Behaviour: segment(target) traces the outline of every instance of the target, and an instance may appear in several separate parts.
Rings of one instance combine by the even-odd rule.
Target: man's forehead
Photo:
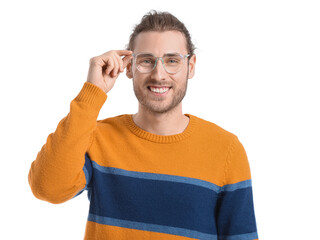
[[[141,52],[146,52],[151,53],[155,55],[162,56],[169,53],[182,53],[187,54],[186,41],[184,35],[178,31],[167,31],[161,32],[151,31],[149,32],[143,32],[138,34],[135,40],[134,49],[134,53]]]

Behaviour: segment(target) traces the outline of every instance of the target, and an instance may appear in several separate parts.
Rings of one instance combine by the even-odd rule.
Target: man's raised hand
[[[99,56],[94,57],[90,59],[90,65],[88,73],[87,82],[94,84],[102,89],[106,93],[110,91],[114,85],[116,80],[121,72],[123,72],[126,67],[132,58],[132,51],[126,50],[111,50]],[[122,59],[121,56],[125,56]]]

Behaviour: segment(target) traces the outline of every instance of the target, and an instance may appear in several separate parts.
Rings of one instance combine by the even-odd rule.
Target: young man
[[[144,16],[140,24],[136,26],[131,36],[127,50],[110,51],[91,59],[87,80],[80,92],[71,103],[69,114],[60,121],[55,132],[50,134],[30,169],[29,180],[32,191],[37,198],[53,203],[61,203],[71,199],[87,189],[90,206],[84,239],[184,239],[249,240],[258,239],[254,212],[250,169],[246,153],[237,136],[210,122],[190,114],[182,114],[182,100],[186,93],[188,79],[194,77],[196,58],[189,33],[183,24],[170,13],[152,12]],[[97,121],[98,114],[117,78],[127,68],[127,77],[132,78],[134,91],[139,103],[139,111],[135,114],[125,114]]]

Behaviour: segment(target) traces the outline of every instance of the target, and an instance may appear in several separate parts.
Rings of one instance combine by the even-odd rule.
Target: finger
[[[111,56],[110,52],[106,52],[106,53],[101,54],[103,55],[98,56],[100,60],[101,59],[103,62],[107,63],[109,60],[110,58],[111,60]]]
[[[113,70],[114,66],[114,62],[112,58],[113,57],[110,57],[107,63],[106,74],[109,75],[111,74],[109,73]]]
[[[114,63],[114,67],[112,72],[112,76],[115,77],[117,74],[119,70],[119,65],[117,57],[114,55],[112,56]]]
[[[126,68],[127,66],[133,58],[133,57],[134,56],[131,55],[127,56],[122,59],[123,63],[123,68]]]
[[[122,71],[122,65],[123,65],[121,57],[117,54],[114,54],[114,56],[117,62],[118,66],[118,71]]]
[[[115,50],[115,51],[119,56],[130,55],[132,54],[132,51],[130,50]]]

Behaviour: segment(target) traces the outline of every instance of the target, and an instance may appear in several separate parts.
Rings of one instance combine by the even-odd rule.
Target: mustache
[[[146,86],[154,85],[159,86],[172,86],[172,84],[168,83],[159,82],[161,83],[157,82],[150,82],[146,83]]]

